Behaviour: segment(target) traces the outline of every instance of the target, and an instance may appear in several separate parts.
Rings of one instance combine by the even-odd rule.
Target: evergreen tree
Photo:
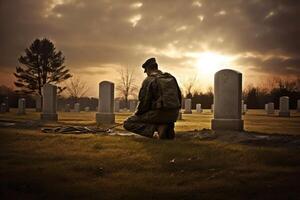
[[[41,90],[44,84],[51,83],[57,85],[60,92],[67,88],[58,86],[58,84],[71,77],[69,71],[64,64],[65,58],[61,51],[57,51],[53,43],[49,40],[44,38],[43,40],[37,39],[30,45],[30,47],[25,49],[25,55],[21,55],[18,60],[21,66],[16,67],[16,73],[13,73],[17,79],[14,84],[19,88],[19,92],[30,94],[36,93],[41,95]]]

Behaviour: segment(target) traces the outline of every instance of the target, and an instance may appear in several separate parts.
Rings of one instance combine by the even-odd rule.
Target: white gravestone
[[[279,116],[284,117],[288,117],[290,116],[289,103],[289,97],[287,96],[282,96],[284,97],[280,97],[280,103]]]
[[[53,85],[49,84],[45,84],[42,89],[43,97],[43,106],[41,115],[41,119],[43,120],[56,121],[58,120],[57,109],[57,87]]]
[[[114,105],[114,111],[116,112],[120,112],[120,101],[119,100],[115,100]]]
[[[182,112],[180,110],[178,114],[177,120],[182,120]]]
[[[42,96],[41,95],[37,95],[36,94],[35,99],[36,112],[41,112],[42,110]]]
[[[85,112],[89,112],[90,111],[90,107],[88,106],[84,108]]]
[[[243,125],[244,123],[241,117],[242,107],[241,105],[242,101],[242,73],[233,70],[226,69],[219,71],[215,74],[214,81],[214,117],[211,124],[213,130],[232,130],[239,131],[243,130]]]
[[[212,104],[211,107],[211,113],[215,112],[214,111],[214,104]]]
[[[129,100],[129,108],[130,112],[135,112],[135,111],[137,107],[137,102],[139,101],[135,100]]]
[[[26,111],[26,100],[24,98],[20,98],[18,101],[18,109],[17,114],[20,115],[25,115],[26,113],[25,109]]]
[[[264,108],[267,113],[267,110],[268,104],[265,104],[265,108]]]
[[[96,120],[97,124],[111,124],[115,123],[114,104],[114,83],[107,81],[101,81],[99,85],[99,102],[101,102],[101,104],[99,106],[98,113],[96,113]]]
[[[75,103],[74,106],[74,112],[80,112],[80,103]]]
[[[246,105],[245,103],[243,108],[245,113],[248,111],[247,107],[247,103]]]
[[[198,113],[202,113],[203,110],[202,109],[201,104],[196,104],[196,112]]]
[[[274,105],[275,104],[271,102],[267,104],[267,108],[266,111],[268,115],[274,114],[275,112]]]
[[[192,104],[191,99],[185,99],[185,109],[184,114],[192,114],[191,105]]]
[[[241,109],[242,111],[242,115],[245,115],[244,104],[244,100],[242,100],[241,107],[242,105]]]

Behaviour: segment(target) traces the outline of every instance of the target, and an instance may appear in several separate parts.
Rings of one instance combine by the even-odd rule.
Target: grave
[[[120,101],[119,100],[115,100],[114,105],[114,111],[116,112],[120,112]]]
[[[219,71],[215,74],[214,81],[214,117],[211,122],[212,128],[214,130],[227,130],[242,131],[244,123],[241,118],[242,106],[241,107],[242,99],[242,75],[240,72],[228,69],[223,70]]]
[[[280,98],[279,112],[279,116],[282,117],[290,117],[289,102],[289,97],[287,96],[283,96],[281,97]]]
[[[74,106],[74,112],[80,112],[80,103],[75,103]]]
[[[271,102],[267,104],[267,108],[266,111],[268,115],[274,114],[275,112],[274,105],[275,104]]]
[[[203,111],[201,107],[201,104],[196,104],[196,112],[198,113],[202,113]]]
[[[99,102],[101,102],[101,104],[99,106],[98,113],[96,113],[96,120],[97,124],[111,124],[115,123],[114,104],[114,83],[107,81],[103,81],[99,83]]]
[[[56,121],[58,120],[58,116],[56,112],[57,110],[57,87],[48,83],[44,85],[42,89],[43,103],[42,107],[41,120]]]
[[[192,114],[191,105],[192,101],[191,103],[191,99],[185,99],[185,107],[184,114]]]
[[[17,114],[20,115],[25,115],[26,113],[25,108],[26,110],[26,100],[24,98],[20,98],[18,101],[18,109]]]

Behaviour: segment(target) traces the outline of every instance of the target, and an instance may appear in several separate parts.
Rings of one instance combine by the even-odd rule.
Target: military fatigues
[[[129,131],[148,137],[153,137],[153,134],[156,129],[157,125],[162,124],[167,124],[176,122],[179,113],[179,109],[164,110],[160,110],[156,108],[156,102],[159,97],[158,86],[156,80],[155,75],[163,73],[158,70],[150,75],[143,81],[142,86],[139,92],[139,103],[136,111],[134,115],[129,117],[124,123],[124,128]],[[181,103],[181,95],[179,87],[178,88],[179,93],[178,98],[180,98]]]

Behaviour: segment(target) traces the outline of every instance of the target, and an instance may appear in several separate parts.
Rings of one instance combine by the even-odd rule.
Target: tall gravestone
[[[137,107],[137,100],[129,100],[129,108],[130,112],[135,112],[135,111]]]
[[[192,105],[191,99],[185,99],[185,109],[184,114],[192,114],[191,103]]]
[[[243,99],[241,104],[242,108],[241,106],[242,113],[244,115],[245,115],[244,102],[244,101]]]
[[[201,104],[196,104],[196,112],[198,113],[202,113],[202,109]]]
[[[243,130],[243,125],[244,123],[241,117],[242,105],[241,107],[242,99],[242,73],[233,70],[226,69],[219,71],[215,74],[214,81],[214,117],[211,122],[213,130],[232,130],[239,131]]]
[[[41,117],[42,120],[55,121],[59,120],[58,119],[57,110],[57,87],[48,83],[44,85],[42,89],[43,97],[43,103]]]
[[[115,123],[114,104],[114,83],[107,81],[101,81],[99,85],[99,101],[101,102],[100,106],[99,104],[98,113],[96,113],[96,120],[97,124],[111,124]]]
[[[214,104],[212,104],[211,107],[211,113],[215,112],[214,111]]]
[[[267,105],[266,103],[264,108],[267,113],[267,111],[268,103]]]
[[[17,114],[20,115],[24,115],[27,113],[25,112],[26,106],[26,100],[24,98],[20,98],[18,101],[18,109]]]
[[[288,117],[290,116],[289,103],[289,97],[287,96],[282,96],[281,98],[280,96],[280,101],[279,116],[284,117]]]
[[[300,112],[300,100],[297,100],[297,112]]]
[[[120,101],[119,100],[115,100],[114,103],[114,111],[116,112],[120,112]]]
[[[267,104],[267,108],[266,111],[268,115],[274,114],[275,112],[274,105],[275,104],[271,102]]]
[[[36,112],[41,112],[42,110],[42,96],[41,95],[37,95],[36,94],[35,99]]]
[[[80,103],[75,103],[74,106],[74,112],[80,112]]]

